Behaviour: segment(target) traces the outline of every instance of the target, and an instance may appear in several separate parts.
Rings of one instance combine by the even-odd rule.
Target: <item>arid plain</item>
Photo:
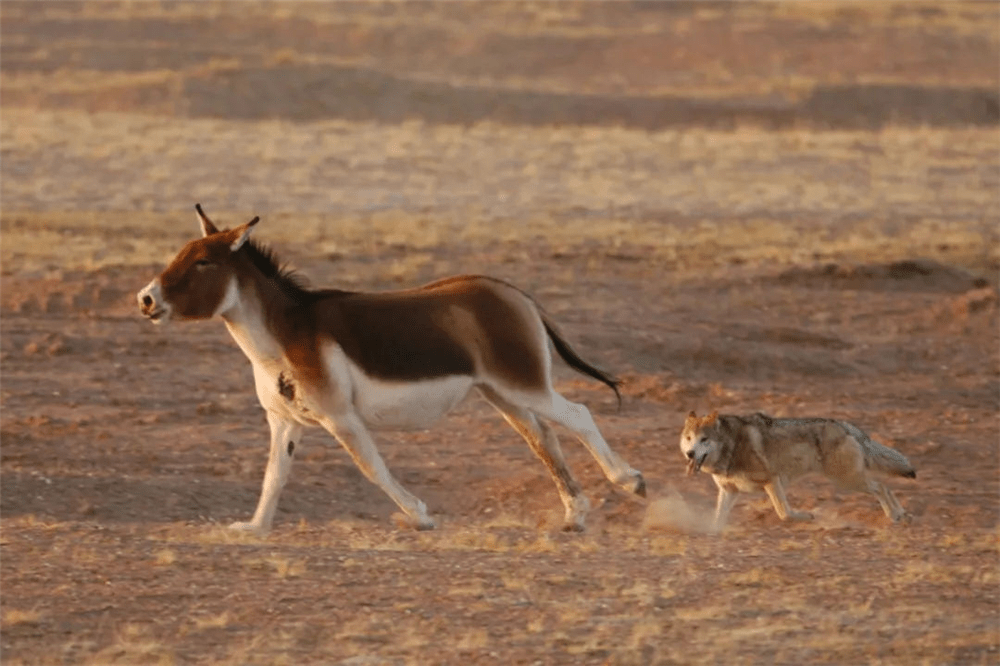
[[[1000,204],[1000,14],[991,3],[305,3],[5,3],[1,7],[0,363],[0,656],[5,664],[843,664],[993,664],[1000,660],[1000,319],[997,302]],[[267,426],[254,394],[250,366],[219,322],[154,327],[139,316],[134,296],[197,231],[195,202],[227,226],[261,215],[256,234],[315,285],[370,290],[400,288],[465,271],[509,279],[536,296],[584,356],[625,379],[620,411],[610,391],[557,363],[557,389],[589,406],[610,444],[647,477],[648,502],[610,488],[583,447],[560,431],[567,458],[594,505],[585,534],[562,534],[558,496],[544,468],[500,417],[475,396],[431,431],[379,434],[381,450],[401,482],[427,502],[440,529],[417,533],[394,526],[392,505],[327,434],[307,433],[269,537],[240,536],[223,527],[253,512],[267,455]],[[918,479],[889,481],[914,523],[890,525],[872,496],[843,493],[821,478],[792,485],[790,500],[817,515],[811,523],[783,524],[763,496],[744,497],[720,535],[705,530],[715,491],[708,476],[686,477],[677,437],[689,409],[846,418],[910,457]]]

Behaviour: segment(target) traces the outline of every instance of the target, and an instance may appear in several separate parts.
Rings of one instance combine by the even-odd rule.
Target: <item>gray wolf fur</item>
[[[781,520],[811,520],[812,514],[790,508],[785,493],[785,486],[804,474],[821,473],[845,490],[868,491],[877,498],[887,516],[895,522],[909,522],[911,518],[892,493],[873,473],[915,478],[917,473],[904,455],[873,440],[859,428],[848,422],[823,418],[774,418],[761,413],[743,416],[713,414],[700,418],[692,410],[686,419],[679,445],[688,462],[688,475],[704,469],[711,474],[718,488],[715,528],[723,528],[739,491],[765,491]]]

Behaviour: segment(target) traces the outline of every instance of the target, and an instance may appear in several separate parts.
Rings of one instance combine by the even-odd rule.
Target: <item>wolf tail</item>
[[[845,424],[849,433],[857,440],[862,447],[866,463],[870,467],[882,473],[916,479],[916,471],[906,457],[898,451],[875,441],[862,431],[850,424]]]
[[[621,381],[608,373],[597,368],[582,359],[570,345],[561,335],[555,325],[544,313],[540,313],[545,330],[559,356],[571,367],[581,373],[589,376],[609,386],[615,393],[620,410],[622,400],[619,388]]]

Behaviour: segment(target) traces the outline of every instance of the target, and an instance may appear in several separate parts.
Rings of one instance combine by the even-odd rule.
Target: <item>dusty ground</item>
[[[992,664],[1000,660],[999,454],[1000,320],[997,303],[1000,146],[994,112],[1000,30],[990,4],[757,6],[575,5],[446,5],[48,4],[3,3],[2,164],[0,645],[3,664],[670,664],[675,663]],[[432,431],[380,435],[381,450],[400,480],[428,503],[441,528],[431,533],[402,532],[392,524],[393,507],[319,431],[306,437],[268,539],[235,536],[221,527],[253,511],[265,462],[267,429],[253,393],[249,365],[218,322],[155,328],[138,318],[133,296],[197,230],[193,202],[227,225],[261,214],[260,236],[316,284],[383,290],[459,272],[484,272],[515,281],[538,297],[586,357],[626,378],[621,411],[606,388],[559,367],[558,390],[588,405],[611,445],[647,476],[651,501],[642,504],[610,488],[581,446],[565,441],[569,461],[595,505],[586,534],[561,534],[559,501],[541,463],[486,404],[473,397]],[[873,497],[839,492],[822,479],[792,486],[792,503],[817,514],[814,523],[782,525],[762,496],[744,498],[722,535],[702,530],[714,497],[708,477],[686,478],[676,440],[688,409],[848,418],[911,458],[919,479],[890,482],[916,521],[906,527],[888,525]],[[668,123],[622,115],[624,94],[677,112]],[[836,85],[872,103],[847,116],[821,100]],[[296,112],[317,80],[323,95],[361,101]],[[691,103],[715,110],[702,122],[681,112]],[[924,110],[899,115],[898,100]]]

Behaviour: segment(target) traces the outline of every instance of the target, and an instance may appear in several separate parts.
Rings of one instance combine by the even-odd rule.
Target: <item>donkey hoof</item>
[[[398,528],[405,529],[413,529],[419,531],[427,531],[434,530],[436,526],[435,522],[430,518],[426,516],[417,519],[399,512],[393,514],[392,518]]]
[[[635,484],[633,488],[633,493],[641,497],[645,498],[647,495],[646,484],[644,479],[641,474],[637,473]]]

